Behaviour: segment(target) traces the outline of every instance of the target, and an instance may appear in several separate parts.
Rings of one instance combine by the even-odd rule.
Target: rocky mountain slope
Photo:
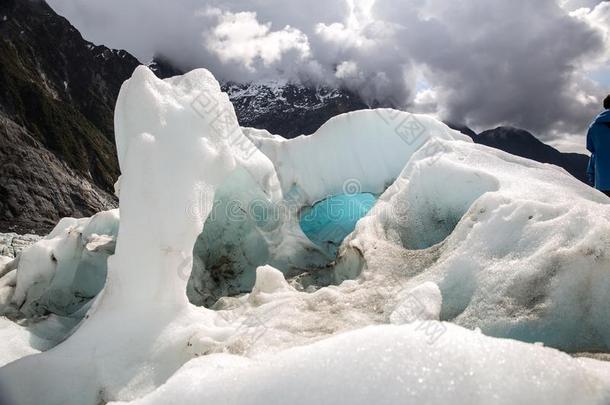
[[[118,175],[118,165],[115,155],[113,135],[113,113],[115,100],[122,83],[139,63],[134,57],[124,51],[117,51],[85,41],[76,29],[65,19],[57,14],[43,1],[17,0],[2,0],[0,7],[0,231],[46,232],[63,216],[70,215],[76,216],[87,215],[115,205],[116,200],[112,193],[113,184]]]

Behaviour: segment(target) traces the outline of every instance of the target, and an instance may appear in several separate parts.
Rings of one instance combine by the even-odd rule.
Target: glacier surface
[[[432,118],[391,110],[367,110],[334,117],[313,135],[286,140],[263,131],[239,127],[232,106],[212,75],[204,69],[162,81],[142,66],[121,89],[114,118],[121,174],[119,185],[120,213],[112,210],[87,219],[63,219],[51,234],[12,260],[0,261],[0,338],[7,343],[0,350],[0,402],[24,404],[93,404],[110,402],[154,404],[215,402],[236,404],[313,403],[429,403],[508,404],[513,403],[602,404],[610,402],[610,366],[606,362],[575,357],[580,352],[608,352],[610,344],[610,208],[606,197],[578,182],[561,169],[522,159],[476,144]],[[380,196],[347,236],[339,216],[336,248],[330,250],[303,233],[302,216],[320,209],[326,225],[336,219],[331,208],[346,195]]]

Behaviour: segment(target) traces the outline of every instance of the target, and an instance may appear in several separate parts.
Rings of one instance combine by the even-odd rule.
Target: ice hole
[[[299,220],[300,226],[305,235],[313,242],[320,247],[331,257],[335,257],[341,243],[355,228],[358,221],[368,213],[375,203],[377,199],[375,195],[368,193],[359,193],[355,194],[343,194],[330,197],[316,203],[312,206],[306,208],[301,211]]]

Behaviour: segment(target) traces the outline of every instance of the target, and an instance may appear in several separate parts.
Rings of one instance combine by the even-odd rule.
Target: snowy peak
[[[319,86],[308,86],[281,80],[267,80],[248,83],[225,82],[222,86],[222,90],[227,93],[235,108],[241,126],[268,130],[269,132],[290,138],[303,134],[311,134],[330,118],[338,114],[367,108],[363,101],[355,94],[345,90]]]
[[[168,59],[160,55],[156,55],[153,59],[147,66],[158,78],[164,79],[184,74],[185,72],[181,69],[177,67]]]
[[[262,79],[254,82],[242,83],[231,81],[220,82],[222,90],[227,93],[235,109],[238,120],[241,126],[267,130],[272,133],[288,138],[292,138],[302,134],[310,134],[314,132],[325,122],[334,116],[344,113],[368,108],[359,96],[347,90],[316,85],[291,82],[284,79]],[[147,65],[157,77],[164,79],[186,73],[171,61],[163,56],[158,55]]]

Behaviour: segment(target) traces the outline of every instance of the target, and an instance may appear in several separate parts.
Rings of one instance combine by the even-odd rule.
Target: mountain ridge
[[[113,126],[114,106],[120,87],[140,62],[125,51],[112,50],[104,46],[97,46],[83,39],[79,32],[64,18],[56,14],[45,1],[5,0],[0,3],[0,112],[2,116],[2,137],[0,148],[0,229],[4,231],[47,233],[62,216],[88,216],[99,210],[117,205],[117,200],[113,193],[113,184],[119,172],[114,143]]]
[[[509,126],[500,126],[496,128],[484,131],[472,138],[477,143],[496,148],[518,156],[544,163],[552,164],[562,167],[572,175],[583,182],[587,183],[587,176],[586,172],[589,158],[587,155],[575,153],[564,153],[543,142],[531,133],[525,130]]]

